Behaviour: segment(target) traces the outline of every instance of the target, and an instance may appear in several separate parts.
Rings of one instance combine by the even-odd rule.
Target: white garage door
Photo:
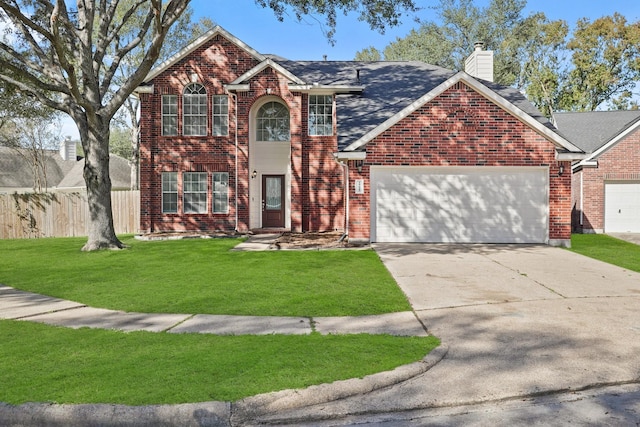
[[[383,242],[544,243],[548,242],[548,170],[544,168],[470,167],[373,167],[371,173],[371,231],[372,241]]]
[[[624,183],[605,183],[605,232],[640,232],[640,182],[626,182]]]

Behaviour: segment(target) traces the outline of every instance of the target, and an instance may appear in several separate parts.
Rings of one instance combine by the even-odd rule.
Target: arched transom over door
[[[265,104],[259,109],[256,118],[256,141],[261,141],[265,142],[274,141],[290,141],[289,111],[283,104],[273,101]]]
[[[252,187],[251,224],[253,228],[259,227],[270,228],[290,227],[288,211],[290,206],[290,112],[286,105],[278,99],[273,98],[257,107],[255,111],[254,128],[251,133],[252,144],[250,152],[251,164],[251,170],[257,172]]]

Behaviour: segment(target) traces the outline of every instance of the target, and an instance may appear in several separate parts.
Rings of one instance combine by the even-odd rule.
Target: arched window
[[[199,83],[194,83],[185,87],[183,94],[183,134],[189,136],[206,136],[207,130],[207,96],[205,87]]]
[[[290,141],[289,112],[286,106],[278,102],[268,102],[258,109],[256,120],[256,141]]]

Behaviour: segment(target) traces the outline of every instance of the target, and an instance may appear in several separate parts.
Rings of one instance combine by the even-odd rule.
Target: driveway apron
[[[596,385],[633,382],[640,379],[640,274],[587,258],[564,249],[539,245],[464,245],[376,244],[375,249],[409,299],[417,315],[432,334],[438,336],[450,349],[441,362],[424,374],[390,388],[322,405],[315,410],[339,414],[396,411],[457,405],[585,388]]]

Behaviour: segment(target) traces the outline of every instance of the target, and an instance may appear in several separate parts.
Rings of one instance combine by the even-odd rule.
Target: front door
[[[267,228],[277,227],[280,228],[284,227],[285,221],[284,186],[284,175],[263,175],[262,180],[262,227]]]

